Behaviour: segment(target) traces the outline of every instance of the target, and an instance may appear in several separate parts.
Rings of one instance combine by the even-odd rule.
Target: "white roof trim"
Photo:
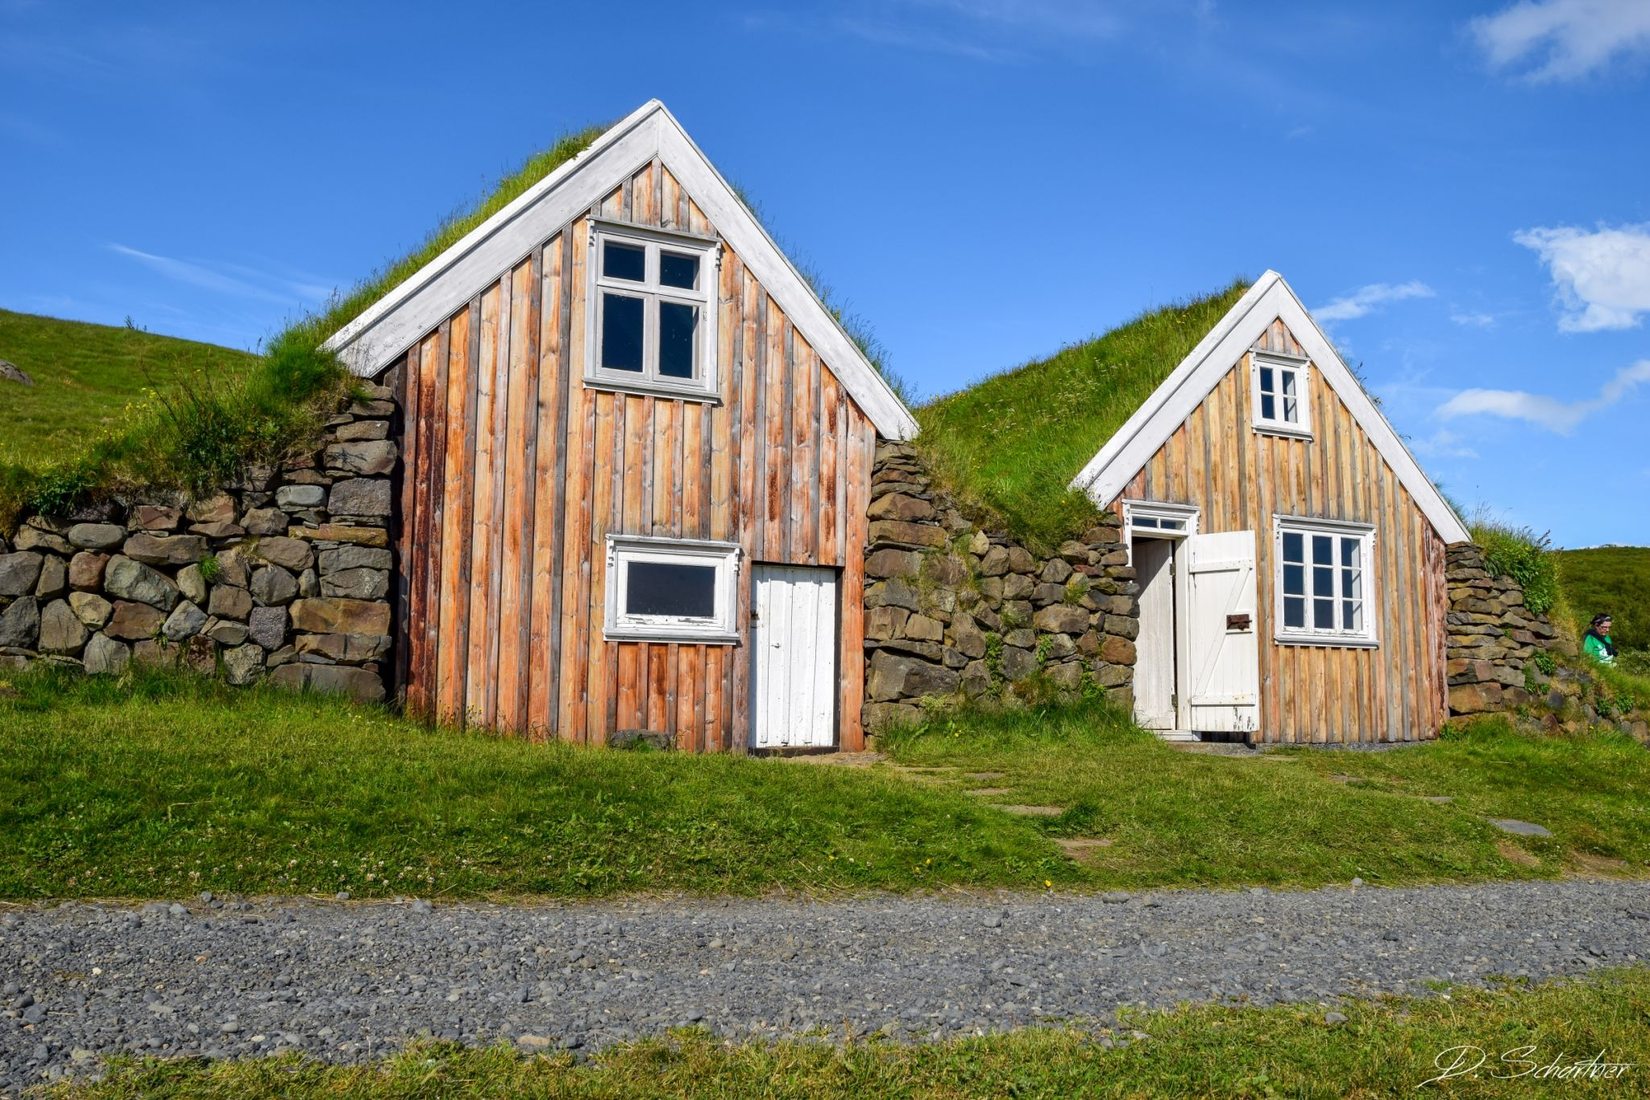
[[[1338,395],[1446,544],[1471,539],[1460,518],[1424,473],[1402,441],[1281,275],[1267,270],[1109,440],[1070,484],[1102,506],[1109,504],[1244,355],[1276,317],[1283,319],[1318,371]]]
[[[322,346],[337,353],[353,374],[369,376],[384,368],[481,290],[657,155],[886,439],[912,439],[918,431],[916,420],[711,163],[659,100],[651,100],[604,133],[577,157],[565,163],[434,258],[332,336]]]

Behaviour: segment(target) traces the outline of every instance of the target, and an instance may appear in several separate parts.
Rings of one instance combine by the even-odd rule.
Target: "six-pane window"
[[[715,384],[710,342],[713,303],[708,289],[715,266],[715,243],[661,234],[645,234],[598,227],[595,242],[594,324],[591,380],[643,389],[660,389],[688,394],[711,391]]]
[[[1311,520],[1279,519],[1277,534],[1278,633],[1281,641],[1374,641],[1374,631],[1368,610],[1369,550],[1373,536],[1372,529],[1348,525],[1314,524]]]
[[[1254,388],[1254,424],[1259,429],[1305,434],[1309,429],[1309,405],[1307,391],[1308,365],[1306,360],[1256,352],[1254,356],[1253,384]]]

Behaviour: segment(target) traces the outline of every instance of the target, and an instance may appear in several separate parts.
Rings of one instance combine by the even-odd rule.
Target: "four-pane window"
[[[659,389],[688,395],[714,392],[714,371],[712,334],[714,301],[709,289],[714,280],[716,243],[669,235],[600,227],[596,231],[593,298],[593,353],[589,380],[640,389]]]
[[[1253,356],[1254,423],[1257,429],[1295,434],[1309,433],[1308,360],[1267,353],[1255,352]]]

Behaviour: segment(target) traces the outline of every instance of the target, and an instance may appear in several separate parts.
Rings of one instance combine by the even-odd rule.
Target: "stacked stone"
[[[1107,515],[1078,540],[1066,541],[1052,557],[1040,557],[1003,533],[983,530],[969,521],[953,500],[935,487],[918,453],[907,444],[882,444],[873,471],[866,560],[865,645],[868,656],[863,720],[870,731],[921,717],[923,705],[948,698],[1012,700],[1035,692],[1077,693],[1088,679],[1126,706],[1132,702],[1132,680],[1138,624],[1138,590],[1116,517]]]
[[[239,482],[201,500],[161,491],[104,503],[73,517],[28,517],[9,542],[0,538],[0,661],[18,666],[37,659],[83,667],[89,674],[120,673],[131,663],[183,663],[242,685],[258,680],[339,692],[370,700],[383,699],[391,637],[389,525],[397,447],[389,437],[395,407],[388,388],[367,386],[364,394],[329,420],[317,451],[290,459],[279,469],[248,469]]]
[[[1447,547],[1447,580],[1450,609],[1447,616],[1447,671],[1451,714],[1464,715],[1502,710],[1528,701],[1525,666],[1538,650],[1552,646],[1557,634],[1546,618],[1526,608],[1522,588],[1515,579],[1490,573],[1482,548],[1472,543],[1460,543]]]

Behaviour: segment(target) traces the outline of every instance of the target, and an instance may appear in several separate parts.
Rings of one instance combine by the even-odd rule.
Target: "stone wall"
[[[332,416],[315,451],[290,458],[278,469],[249,469],[240,482],[202,500],[162,491],[105,501],[68,517],[30,516],[9,539],[0,536],[0,663],[19,665],[37,659],[79,666],[91,673],[119,673],[132,662],[179,662],[244,685],[257,680],[341,692],[366,700],[384,699],[392,637],[392,555],[389,538],[397,448],[391,433],[395,407],[388,388],[367,386],[361,399]]]
[[[1456,716],[1504,710],[1529,701],[1526,666],[1538,650],[1551,647],[1558,635],[1546,617],[1526,608],[1522,588],[1514,578],[1494,575],[1487,568],[1483,550],[1473,543],[1459,543],[1447,547],[1447,578],[1449,605],[1447,620],[1447,668],[1450,712]]]
[[[872,483],[866,565],[865,644],[868,657],[864,717],[868,731],[921,717],[923,705],[960,699],[1014,701],[1081,691],[1089,683],[1130,706],[1138,620],[1138,589],[1117,518],[1107,515],[1079,539],[1063,543],[1052,557],[1040,557],[1003,533],[979,529],[934,485],[915,449],[902,443],[878,447]]]

